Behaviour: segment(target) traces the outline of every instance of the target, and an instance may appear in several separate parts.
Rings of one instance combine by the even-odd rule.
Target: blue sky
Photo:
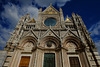
[[[100,0],[0,0],[0,49],[3,49],[6,44],[6,42],[9,38],[10,36],[9,32],[13,32],[14,29],[16,25],[17,24],[20,17],[27,14],[27,13],[31,13],[30,14],[31,17],[35,17],[36,20],[38,12],[38,11],[41,6],[44,9],[50,5],[51,2],[53,6],[57,9],[59,9],[60,6],[63,10],[64,16],[66,19],[67,14],[70,18],[71,16],[71,15],[73,12],[79,14],[82,18],[84,22],[85,23],[87,28],[89,32],[92,32],[91,35],[92,38],[95,43],[95,44],[98,49],[98,50],[100,54]]]

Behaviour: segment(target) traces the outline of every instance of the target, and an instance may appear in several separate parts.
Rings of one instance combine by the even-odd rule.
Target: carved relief
[[[24,46],[25,48],[28,47],[33,47],[33,43],[31,42],[27,42]]]
[[[45,48],[55,48],[56,47],[54,42],[52,41],[47,41],[45,44]]]
[[[70,42],[69,41],[66,45],[67,48],[70,49],[75,49],[76,47],[74,43]]]
[[[47,11],[43,12],[46,14],[57,14],[57,13],[54,9],[50,7]]]
[[[29,42],[25,43],[25,45],[23,47],[25,51],[31,51],[33,47],[34,47],[32,42]]]
[[[66,45],[66,46],[68,50],[68,52],[75,52],[76,45],[74,43],[70,42],[69,41]]]

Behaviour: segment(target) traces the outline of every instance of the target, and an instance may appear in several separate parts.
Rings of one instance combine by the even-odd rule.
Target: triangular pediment
[[[46,8],[43,12],[43,14],[58,14],[59,12],[59,11],[55,9],[51,4],[50,6]]]
[[[64,35],[61,37],[63,38],[69,36],[79,37],[69,29],[68,29]]]
[[[22,36],[22,38],[27,36],[31,36],[36,38],[37,40],[38,38],[32,29],[30,30]]]
[[[49,29],[40,37],[43,38],[47,36],[53,36],[57,38],[59,38],[59,36],[51,29]]]

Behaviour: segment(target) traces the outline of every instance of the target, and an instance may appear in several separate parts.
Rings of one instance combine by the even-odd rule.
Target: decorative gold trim
[[[33,18],[27,23],[36,23],[36,22],[34,18]]]
[[[66,22],[71,22],[70,18],[69,18],[67,14],[67,17],[65,21]]]

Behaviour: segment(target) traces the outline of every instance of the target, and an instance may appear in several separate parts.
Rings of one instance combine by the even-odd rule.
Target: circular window
[[[45,20],[44,23],[46,26],[52,26],[56,25],[56,19],[52,18],[49,18]]]

